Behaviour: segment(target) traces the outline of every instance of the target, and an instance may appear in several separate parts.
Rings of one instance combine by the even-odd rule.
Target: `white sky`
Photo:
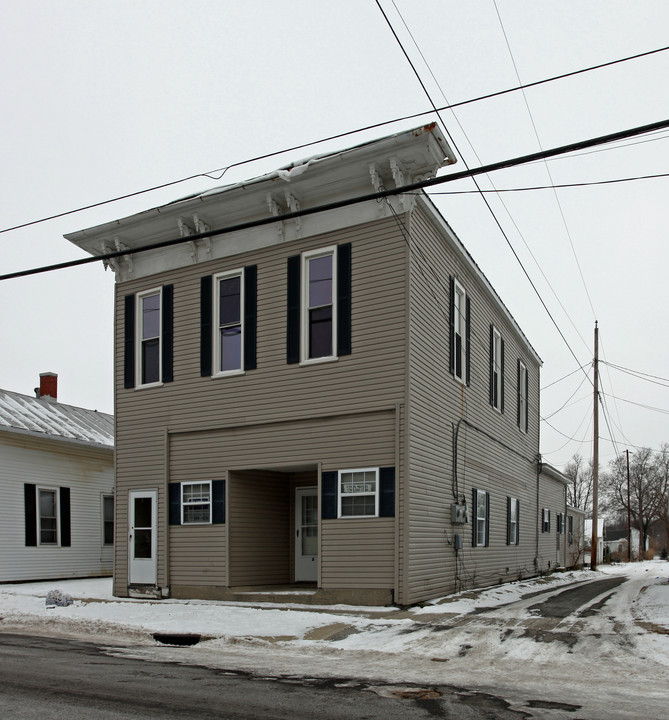
[[[0,125],[0,229],[232,164],[255,156],[428,109],[430,105],[373,0],[341,0],[336,4],[305,0],[120,0],[116,2],[0,0],[0,95],[4,99]],[[594,319],[600,320],[602,358],[614,364],[668,378],[665,277],[668,260],[667,177],[619,184],[557,190],[561,210],[551,190],[504,194],[512,221],[496,196],[488,196],[499,220],[579,362],[558,335],[479,195],[434,195],[439,208],[480,265],[544,361],[542,387],[591,362]],[[522,82],[527,83],[668,45],[669,4],[662,0],[565,0],[559,3],[507,0],[459,0],[395,1],[439,84],[437,88],[390,0],[381,2],[438,105],[460,101],[518,85],[498,11]],[[41,371],[59,373],[59,400],[112,413],[112,275],[97,264],[0,283],[0,387],[31,395]],[[526,97],[544,149],[669,118],[669,51],[527,90]],[[233,169],[221,181],[198,179],[138,197],[0,235],[0,274],[84,256],[61,235],[136,212],[207,188],[252,177],[308,155],[337,149],[436,119],[428,115]],[[470,167],[539,150],[522,92],[464,107],[441,116]],[[669,389],[602,367],[603,391],[619,398],[663,409],[664,414],[607,397],[611,426],[617,445],[601,443],[602,466],[623,448],[641,445],[657,448],[668,439]],[[542,425],[541,449],[547,461],[561,468],[575,451],[591,456],[591,385],[578,373],[542,392],[541,415],[548,418],[574,394],[571,405],[555,415]],[[595,181],[669,172],[669,132],[617,147],[549,162],[554,183]],[[545,164],[495,173],[496,187],[523,187],[549,184]],[[469,181],[436,190],[473,190]],[[570,245],[574,247],[588,291],[587,295]],[[605,418],[600,418],[601,436],[610,437]]]

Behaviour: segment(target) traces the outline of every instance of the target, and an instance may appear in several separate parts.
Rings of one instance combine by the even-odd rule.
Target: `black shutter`
[[[221,479],[212,481],[212,523],[217,524],[222,524],[226,522],[225,486],[225,480]]]
[[[505,361],[505,345],[504,340],[505,339],[501,338],[500,347],[501,354],[499,390],[500,394],[500,408],[502,414],[505,410],[505,388],[504,383]]]
[[[25,546],[37,546],[37,516],[36,493],[36,486],[33,484],[24,484],[24,502],[25,524]]]
[[[257,266],[253,265],[245,268],[244,273],[244,362],[243,364],[244,370],[257,369]]]
[[[529,373],[526,367],[525,380],[525,428],[526,432],[529,432]]]
[[[485,494],[486,504],[485,529],[485,547],[489,546],[490,528],[490,495],[487,491]]]
[[[200,369],[202,377],[212,376],[212,277],[209,275],[201,277],[200,286]]]
[[[338,474],[335,470],[321,473],[321,519],[333,519],[337,518],[337,488]]]
[[[351,354],[351,243],[338,245],[337,254],[337,356]]]
[[[59,505],[60,515],[60,545],[63,547],[71,547],[71,519],[70,496],[70,489],[67,487],[60,487],[60,501]]]
[[[162,375],[162,381],[165,383],[173,381],[173,284],[163,286],[162,291]]]
[[[507,545],[511,544],[512,524],[511,520],[512,518],[512,499],[509,497],[507,497]]]
[[[518,427],[522,429],[521,422],[521,368],[521,362],[519,358],[517,361],[517,421]]]
[[[300,357],[300,291],[301,269],[301,259],[300,255],[288,257],[287,264],[287,310],[286,343],[286,359],[289,364],[299,363]]]
[[[477,490],[472,488],[472,547],[477,547]]]
[[[455,288],[453,276],[449,276],[449,294],[450,298],[449,303],[449,371],[451,374],[455,374]]]
[[[489,330],[489,402],[494,408],[494,335],[494,328],[491,323]]]
[[[516,540],[515,544],[518,545],[520,544],[520,510],[519,501],[520,500],[516,499]]]
[[[470,300],[468,295],[465,302],[466,308],[466,385],[470,387],[470,374],[471,364],[470,359],[471,355],[470,350],[471,321]]]
[[[124,302],[124,388],[129,389],[135,387],[135,294],[125,295]]]
[[[384,467],[379,469],[379,482],[380,486],[379,505],[379,517],[395,517],[395,467]]]
[[[181,483],[176,483],[172,483],[168,484],[169,492],[168,500],[169,504],[169,525],[181,525]]]

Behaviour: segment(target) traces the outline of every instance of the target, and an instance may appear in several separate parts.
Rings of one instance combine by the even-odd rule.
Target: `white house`
[[[57,374],[43,373],[34,397],[0,389],[0,488],[2,492],[0,507],[0,582],[111,575],[113,568],[114,516],[114,417],[97,411],[62,404],[57,401]]]

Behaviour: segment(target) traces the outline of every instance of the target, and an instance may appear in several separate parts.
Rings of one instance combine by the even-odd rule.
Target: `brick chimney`
[[[52,400],[57,400],[57,380],[58,376],[57,373],[49,372],[40,373],[40,384],[38,397],[42,398],[49,397],[54,399]]]

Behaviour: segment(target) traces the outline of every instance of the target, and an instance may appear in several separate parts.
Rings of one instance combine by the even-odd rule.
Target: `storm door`
[[[157,490],[131,491],[129,495],[129,584],[145,584],[156,585],[157,579]]]
[[[318,501],[317,488],[306,488],[302,487],[296,489],[296,495],[295,518],[296,522],[295,534],[295,582],[317,582],[318,576]]]

